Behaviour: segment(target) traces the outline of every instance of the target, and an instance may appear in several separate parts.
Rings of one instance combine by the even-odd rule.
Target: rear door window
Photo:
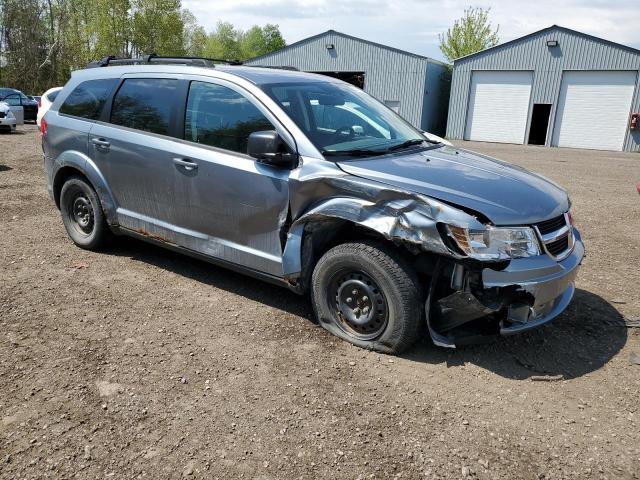
[[[65,100],[58,111],[63,114],[94,120],[99,119],[103,108],[112,90],[118,82],[118,78],[111,78],[107,79],[90,80],[80,83]]]
[[[193,81],[190,86],[186,110],[184,139],[190,141],[240,153],[246,153],[249,134],[257,131],[276,130],[273,125],[251,101],[239,93],[225,86],[215,84]]]
[[[114,97],[111,115],[111,123],[135,129],[168,136],[172,109],[177,91],[178,81],[174,79],[136,79],[126,79]]]

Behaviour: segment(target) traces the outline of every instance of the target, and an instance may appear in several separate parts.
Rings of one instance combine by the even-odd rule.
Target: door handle
[[[100,148],[107,149],[110,147],[110,142],[109,142],[103,138],[93,138],[91,141],[94,145]]]
[[[196,170],[198,168],[198,164],[190,160],[185,159],[181,158],[174,158],[173,160],[174,164],[179,166],[184,167],[185,170],[190,171]]]

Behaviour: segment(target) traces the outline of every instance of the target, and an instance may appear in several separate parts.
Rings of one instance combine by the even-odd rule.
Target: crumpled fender
[[[97,193],[108,223],[112,225],[117,224],[116,207],[115,198],[102,173],[94,162],[88,156],[81,152],[77,151],[65,151],[54,162],[52,175],[54,186],[58,180],[58,176],[63,168],[67,167],[71,167],[81,172],[89,181],[93,186]]]
[[[393,190],[385,189],[378,199],[368,200],[350,197],[335,197],[327,199],[309,209],[293,222],[289,230],[283,256],[283,270],[286,278],[297,278],[302,270],[302,260],[301,249],[305,226],[311,222],[333,219],[344,220],[376,232],[391,241],[411,244],[426,251],[451,257],[457,257],[444,243],[437,227],[438,222],[453,223],[462,226],[479,227],[479,222],[475,218],[459,210],[437,201],[418,195],[409,195],[405,192],[397,192],[397,196],[393,195]]]

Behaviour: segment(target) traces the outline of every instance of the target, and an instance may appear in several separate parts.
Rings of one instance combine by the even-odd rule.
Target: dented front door
[[[288,186],[289,170],[263,164],[245,154],[248,135],[254,131],[271,130],[275,128],[256,101],[249,98],[238,88],[225,82],[220,83],[192,81],[189,86],[189,93],[185,114],[183,147],[180,156],[174,159],[174,207],[182,228],[194,233],[190,247],[198,252],[276,276],[282,276],[282,248],[280,232],[288,211]]]

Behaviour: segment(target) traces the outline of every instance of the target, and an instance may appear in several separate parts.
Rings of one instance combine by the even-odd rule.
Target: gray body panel
[[[567,196],[565,191],[549,181],[518,167],[482,155],[452,147],[443,147],[411,154],[378,157],[359,161],[348,161],[339,163],[340,167],[349,173],[413,191],[476,211],[486,216],[496,225],[528,225],[560,215],[568,209]]]

